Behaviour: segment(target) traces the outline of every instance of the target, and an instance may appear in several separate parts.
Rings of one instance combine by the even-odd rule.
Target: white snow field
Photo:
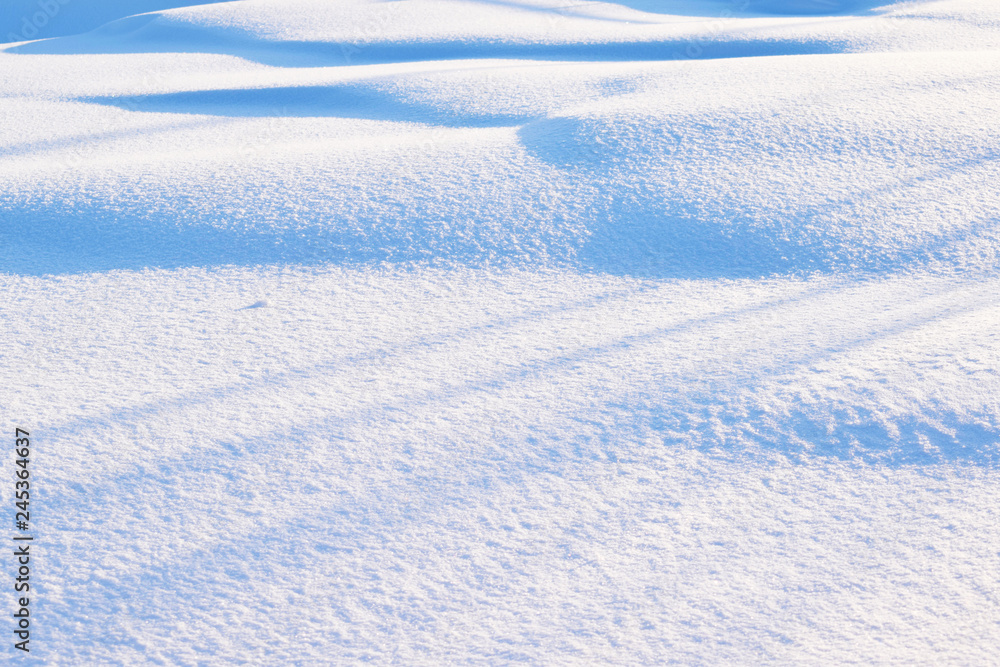
[[[0,69],[0,405],[3,427],[4,540],[13,545],[14,427],[31,431],[33,563],[31,654],[14,649],[14,558],[3,558],[4,659],[38,665],[503,665],[997,664],[1000,642],[1000,4],[993,0],[882,2],[859,0],[249,0],[203,4],[163,1],[19,0],[2,3]]]

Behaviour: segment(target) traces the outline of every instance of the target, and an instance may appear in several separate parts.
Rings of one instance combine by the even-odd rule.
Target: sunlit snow
[[[992,0],[881,2],[861,0],[248,0],[202,4],[175,1],[13,0],[0,20],[0,411],[11,446],[15,426],[33,431],[38,568],[30,664],[205,664],[993,664],[1000,648],[1000,7]]]

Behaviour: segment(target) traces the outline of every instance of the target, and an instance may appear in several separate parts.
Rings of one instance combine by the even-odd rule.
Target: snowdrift
[[[4,414],[38,435],[45,564],[39,662],[75,664],[384,663],[530,663],[989,662],[997,648],[995,538],[1000,438],[999,182],[1000,178],[1000,26],[992,2],[969,0],[894,3],[824,0],[558,2],[473,0],[63,3],[14,3],[0,26],[0,155],[0,340]],[[24,30],[45,7],[57,7],[30,36]]]

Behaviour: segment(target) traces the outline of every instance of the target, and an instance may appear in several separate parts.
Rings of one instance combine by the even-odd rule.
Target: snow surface
[[[0,24],[0,203],[0,406],[5,432],[32,431],[38,561],[30,664],[888,664],[993,664],[1000,649],[1000,10],[992,0],[884,3],[859,0],[395,0],[249,0],[213,3],[15,0]],[[36,36],[22,28],[43,7],[55,7]]]

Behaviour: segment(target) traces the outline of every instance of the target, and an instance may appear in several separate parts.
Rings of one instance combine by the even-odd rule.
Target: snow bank
[[[37,455],[41,571],[37,662],[74,664],[579,662],[616,664],[806,662],[990,662],[1000,639],[995,616],[1000,402],[998,182],[1000,25],[991,2],[628,2],[257,0],[196,5],[90,5],[74,0],[50,20],[65,36],[0,47],[0,345],[5,427],[32,430]],[[1,26],[16,31],[23,4]]]

